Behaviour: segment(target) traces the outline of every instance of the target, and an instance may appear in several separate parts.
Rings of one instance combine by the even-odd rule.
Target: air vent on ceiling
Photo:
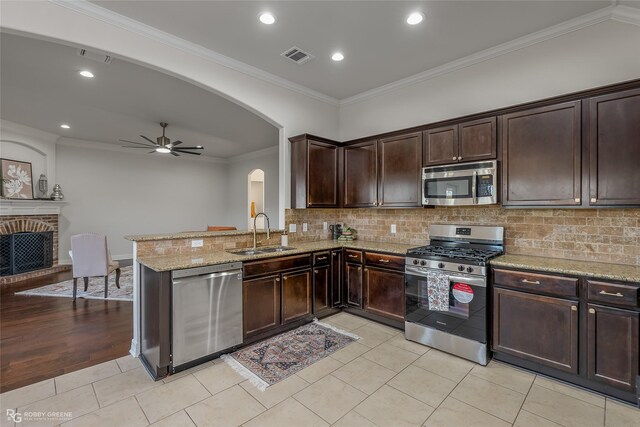
[[[315,57],[306,52],[294,46],[280,55],[291,60],[299,65],[302,65]]]
[[[79,48],[78,51],[78,55],[85,58],[98,62],[106,64],[110,64],[113,58],[108,54],[100,52],[95,51],[91,51],[83,48]]]

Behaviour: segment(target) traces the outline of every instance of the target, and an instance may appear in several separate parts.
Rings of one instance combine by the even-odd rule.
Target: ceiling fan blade
[[[171,151],[171,154],[174,156],[179,156],[179,154],[174,152],[175,151]]]
[[[180,147],[175,149],[178,150],[187,150],[185,149],[194,150],[199,150],[204,148],[201,146],[194,146],[192,147]]]
[[[146,149],[153,148],[155,147],[147,146],[123,146],[125,145],[121,146],[125,148],[142,149]]]
[[[173,150],[181,154],[185,154],[200,155],[201,153],[187,151],[177,150]]]
[[[149,138],[143,135],[140,135],[140,137],[141,137],[148,141],[154,145],[156,145],[157,147],[158,144]]]
[[[151,147],[151,145],[144,143],[132,141],[121,139],[117,140],[120,142],[121,142],[133,144],[142,145],[147,147]],[[157,144],[153,144],[153,146],[157,146]]]
[[[174,146],[174,147],[183,143],[183,142],[179,140],[174,142],[170,145]]]
[[[149,154],[153,154],[157,152],[154,150],[148,153]]]

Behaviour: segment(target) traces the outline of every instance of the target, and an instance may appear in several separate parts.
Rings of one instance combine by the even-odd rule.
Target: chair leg
[[[88,288],[88,282],[89,278],[88,277],[84,277],[83,279],[84,283],[84,291],[87,292]]]
[[[76,301],[77,285],[78,278],[74,278],[73,281],[73,302],[75,302]]]
[[[116,270],[116,282],[115,282],[118,289],[120,288],[119,279],[120,281],[121,270],[122,269],[118,268]]]
[[[104,298],[106,299],[108,296],[108,275],[106,276],[104,276],[105,287],[105,291]]]

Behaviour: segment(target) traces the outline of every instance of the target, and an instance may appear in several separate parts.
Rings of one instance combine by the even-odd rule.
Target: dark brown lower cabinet
[[[639,330],[639,313],[633,311],[588,304],[587,325],[587,372],[588,378],[622,389],[633,392],[636,388],[636,379],[639,374],[639,349],[640,345]]]
[[[362,308],[362,287],[363,283],[362,272],[362,264],[345,263],[345,273],[346,305]]]
[[[281,324],[281,311],[280,307],[281,281],[280,275],[274,275],[266,277],[243,281],[243,314],[244,336],[245,338],[260,334]]]
[[[282,274],[282,324],[289,323],[307,315],[311,315],[311,279],[309,270],[305,270],[300,272]]]
[[[405,287],[404,272],[393,271],[370,267],[366,267],[364,271],[364,310],[396,320],[404,321],[405,297]]]
[[[330,265],[315,267],[313,271],[313,313],[316,314],[320,313],[324,310],[330,308],[330,288],[331,278]]]
[[[570,373],[578,373],[578,302],[566,299],[556,298],[494,287],[493,294],[493,351],[504,353]]]
[[[330,262],[331,270],[331,307],[340,307],[343,303],[343,251],[340,249],[331,251],[331,258]]]

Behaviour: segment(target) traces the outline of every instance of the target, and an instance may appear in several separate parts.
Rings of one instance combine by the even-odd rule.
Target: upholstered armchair
[[[119,280],[121,272],[118,261],[112,261],[108,248],[106,236],[92,233],[78,234],[71,237],[71,249],[73,268],[73,301],[76,301],[77,285],[78,278],[83,278],[84,282],[84,290],[87,291],[89,277],[104,277],[105,289],[104,294],[105,300],[108,295],[108,275],[114,271],[116,272],[116,286],[120,288]]]

